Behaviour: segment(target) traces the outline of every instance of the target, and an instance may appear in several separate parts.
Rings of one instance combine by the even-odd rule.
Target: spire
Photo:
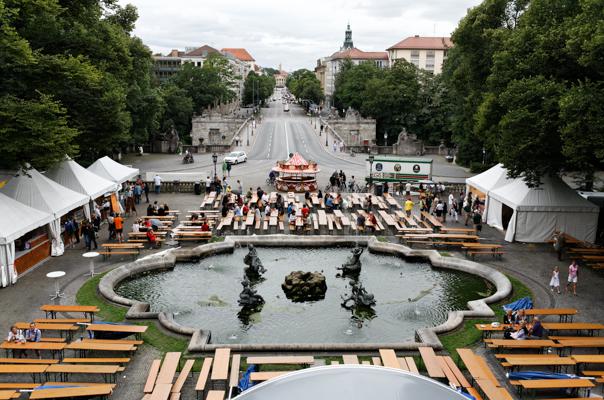
[[[347,28],[345,32],[345,39],[344,43],[342,47],[342,50],[350,49],[354,47],[352,39],[352,31],[350,27],[350,23],[348,23],[347,26]]]

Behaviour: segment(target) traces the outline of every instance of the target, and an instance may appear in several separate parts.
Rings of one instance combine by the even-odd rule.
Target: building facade
[[[389,65],[388,53],[383,51],[373,52],[367,52],[354,47],[350,25],[348,24],[345,34],[345,39],[339,51],[335,52],[330,56],[318,60],[315,70],[315,74],[321,83],[326,100],[326,105],[331,105],[335,88],[335,81],[344,60],[349,60],[356,65],[366,62],[371,62],[381,68],[387,68]]]
[[[441,74],[443,64],[447,57],[448,50],[454,45],[449,37],[421,37],[418,35],[404,39],[387,49],[390,67],[398,60],[403,59],[428,72],[435,74]]]

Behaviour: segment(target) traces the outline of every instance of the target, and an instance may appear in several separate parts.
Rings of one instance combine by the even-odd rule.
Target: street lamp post
[[[213,153],[212,158],[214,166],[214,181],[216,180],[217,174],[217,165],[218,155],[215,153]]]
[[[388,136],[387,132],[384,132],[384,146],[388,146]]]
[[[368,157],[369,165],[370,163],[369,180],[369,187],[371,188],[373,183],[372,174],[372,166],[374,161],[374,157],[371,153]]]

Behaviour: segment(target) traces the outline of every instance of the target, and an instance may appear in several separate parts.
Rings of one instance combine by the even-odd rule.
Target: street
[[[270,107],[262,109],[262,122],[257,124],[256,129],[244,129],[241,134],[241,145],[233,149],[247,152],[248,162],[238,165],[233,165],[229,182],[234,182],[238,179],[246,186],[258,187],[264,184],[270,170],[277,160],[287,159],[290,153],[299,152],[305,159],[316,161],[321,171],[318,175],[319,188],[325,187],[329,177],[336,170],[343,170],[348,178],[355,176],[357,182],[361,182],[366,175],[365,154],[351,157],[348,153],[333,151],[334,136],[329,135],[326,142],[325,132],[319,136],[319,123],[306,115],[303,108],[295,104],[290,104],[290,111],[285,113],[281,99],[268,103]],[[201,172],[210,176],[214,174],[211,154],[195,154],[195,164],[182,164],[182,156],[173,154],[147,154],[142,157],[129,155],[122,161],[138,168],[143,172],[149,171],[158,172]],[[463,168],[446,162],[442,156],[425,156],[420,158],[433,159],[433,181],[438,181],[462,183],[470,174]],[[220,177],[223,154],[218,157],[217,171]],[[247,144],[249,135],[249,147]]]

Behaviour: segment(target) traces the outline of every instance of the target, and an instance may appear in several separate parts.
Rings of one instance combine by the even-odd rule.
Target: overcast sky
[[[480,0],[317,0],[292,1],[260,0],[253,1],[233,0],[205,1],[183,0],[119,0],[122,5],[130,3],[138,7],[139,17],[135,32],[154,52],[165,53],[174,48],[197,47],[206,44],[220,49],[226,47],[245,47],[262,67],[277,67],[280,62],[287,71],[303,68],[313,69],[318,58],[331,55],[342,45],[347,22],[350,21],[355,47],[367,51],[383,51],[404,38],[417,34],[424,36],[449,36],[470,7],[480,4]]]

